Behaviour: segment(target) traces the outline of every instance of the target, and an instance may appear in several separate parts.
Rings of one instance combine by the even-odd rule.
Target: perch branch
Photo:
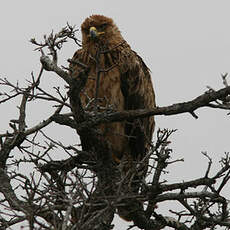
[[[104,123],[116,122],[131,119],[142,118],[150,116],[159,115],[175,115],[183,113],[190,113],[200,108],[204,107],[208,107],[210,103],[219,99],[220,100],[230,94],[230,86],[226,87],[214,92],[209,92],[205,93],[190,101],[181,103],[177,103],[169,106],[161,107],[157,107],[150,110],[143,109],[135,110],[128,110],[108,113],[108,112],[101,113],[97,115],[91,117],[91,119],[81,123],[79,129],[83,129],[87,127],[91,127]]]

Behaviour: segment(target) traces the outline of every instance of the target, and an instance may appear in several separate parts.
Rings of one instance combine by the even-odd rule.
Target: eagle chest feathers
[[[99,15],[93,15],[84,21],[81,27],[82,33],[82,49],[78,50],[74,55],[71,62],[70,67],[72,77],[77,77],[82,68],[77,62],[88,66],[90,70],[85,88],[81,94],[81,99],[83,107],[89,111],[95,109],[95,99],[99,110],[112,109],[116,111],[140,109],[150,109],[155,107],[155,97],[150,76],[149,71],[143,61],[130,47],[122,37],[117,27],[110,18]],[[134,160],[141,160],[150,148],[150,144],[154,127],[154,117],[118,122],[100,125],[99,129],[106,140],[109,142],[115,161],[119,162],[125,155],[130,157]],[[98,70],[99,72],[99,82],[98,79]]]
[[[101,70],[100,74],[98,91],[97,106],[106,109],[110,108],[116,110],[124,110],[124,97],[121,90],[121,85],[120,72],[114,61],[112,63],[111,60],[110,55],[106,54],[101,54],[99,58],[99,62],[97,67],[94,61],[91,61],[90,66],[91,66],[87,82],[84,91],[81,96],[82,102],[85,107],[89,102],[89,100],[95,99],[96,91],[96,86],[98,79],[97,72],[97,68]]]

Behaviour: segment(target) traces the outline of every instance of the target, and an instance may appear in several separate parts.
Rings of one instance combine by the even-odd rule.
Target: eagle
[[[144,109],[151,109],[155,107],[155,97],[149,69],[139,55],[131,49],[129,45],[122,36],[118,28],[111,18],[101,15],[93,15],[86,18],[81,26],[82,38],[82,47],[76,51],[70,62],[70,73],[73,78],[78,76],[85,66],[89,67],[89,72],[87,81],[84,89],[80,95],[81,102],[84,109],[89,112],[109,110],[118,111]],[[98,127],[104,139],[108,142],[111,149],[113,160],[119,164],[123,158],[130,159],[134,162],[140,161],[145,157],[151,146],[151,141],[155,125],[154,116],[138,119],[132,119],[125,121],[102,124]]]

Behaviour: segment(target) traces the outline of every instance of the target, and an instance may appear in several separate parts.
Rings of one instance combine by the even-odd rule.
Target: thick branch
[[[83,128],[88,127],[90,127],[98,125],[102,123],[107,123],[121,121],[125,120],[138,118],[142,118],[155,115],[174,115],[184,113],[192,113],[199,108],[209,106],[209,103],[215,101],[219,99],[220,100],[224,98],[230,94],[230,86],[227,87],[219,90],[218,91],[210,92],[205,93],[190,101],[181,103],[174,104],[169,106],[161,107],[157,107],[150,110],[143,109],[137,110],[130,110],[115,112],[108,113],[108,112],[101,113],[100,115],[96,115],[92,117],[89,121],[86,121],[81,123],[79,128],[85,129]]]
[[[44,69],[48,71],[52,71],[59,75],[60,77],[68,83],[70,83],[70,77],[68,73],[68,72],[65,71],[56,65],[55,62],[54,62],[47,56],[43,54],[42,55],[40,58],[41,63],[42,63]]]
[[[62,171],[69,172],[67,171],[71,171],[71,170],[79,165],[86,163],[88,164],[86,165],[90,165],[90,157],[89,153],[82,151],[76,156],[71,157],[65,160],[57,161],[52,161],[39,167],[42,172]],[[89,166],[86,168],[90,168]],[[92,165],[92,162],[91,163]]]
[[[207,191],[203,192],[194,192],[178,193],[166,193],[158,196],[155,200],[157,202],[162,202],[168,200],[177,200],[191,198],[217,198],[217,194],[215,194],[211,192],[206,192]]]
[[[177,189],[182,189],[182,190],[193,187],[194,188],[198,186],[205,185],[210,185],[215,183],[216,181],[214,179],[206,178],[198,178],[200,179],[192,180],[187,182],[179,183],[170,184],[162,185],[159,186],[161,191],[163,192],[168,191],[174,190]]]

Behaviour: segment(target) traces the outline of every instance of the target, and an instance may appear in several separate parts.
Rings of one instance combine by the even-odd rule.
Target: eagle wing
[[[150,74],[148,68],[140,56],[129,48],[125,48],[121,53],[120,63],[121,81],[121,89],[124,96],[125,104],[124,110],[147,109],[151,109],[155,107],[155,96],[152,83]],[[149,117],[145,118],[127,121],[125,128],[125,133],[129,138],[129,142],[130,152],[134,160],[141,160],[149,149],[151,140],[155,125],[154,117]]]

